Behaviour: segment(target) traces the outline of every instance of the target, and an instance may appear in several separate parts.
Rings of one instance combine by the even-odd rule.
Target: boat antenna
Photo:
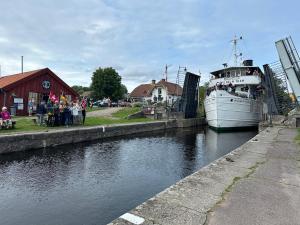
[[[237,45],[238,41],[243,39],[241,35],[239,38],[235,35],[233,39],[230,41],[233,43],[234,57],[234,63],[236,67],[237,65],[238,57],[240,57],[242,53],[238,54],[237,51]]]

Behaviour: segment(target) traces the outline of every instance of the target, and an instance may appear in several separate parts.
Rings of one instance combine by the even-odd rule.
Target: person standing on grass
[[[2,116],[0,112],[0,130],[2,128],[3,124]]]
[[[77,102],[73,102],[72,109],[71,107],[73,122],[72,124],[78,124],[79,110],[79,106]]]
[[[58,100],[55,100],[53,108],[54,114],[54,124],[55,126],[59,126],[60,124],[60,119],[59,117],[60,113],[59,108],[59,104]]]
[[[42,100],[41,104],[38,105],[37,114],[38,119],[38,123],[39,125],[43,125],[44,123],[44,116],[46,113],[46,109],[44,100],[43,102]]]
[[[108,100],[108,107],[111,107],[111,100],[109,96],[107,100]]]
[[[87,100],[85,96],[82,100],[81,104],[82,112],[82,123],[84,126],[86,114]]]
[[[28,103],[28,110],[29,116],[32,116],[33,110],[33,99],[30,99]]]
[[[69,127],[69,126],[71,123],[71,112],[70,107],[68,103],[67,102],[64,108],[65,122],[65,126],[68,127]]]

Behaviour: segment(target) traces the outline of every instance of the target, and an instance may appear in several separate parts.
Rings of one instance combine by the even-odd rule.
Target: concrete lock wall
[[[198,118],[193,119],[175,120],[142,123],[124,124],[106,126],[102,126],[83,128],[74,128],[57,130],[53,131],[34,133],[11,134],[7,135],[0,135],[0,154],[13,152],[22,151],[33,149],[38,149],[55,146],[67,144],[76,143],[95,140],[104,138],[121,136],[145,132],[161,130],[175,128],[190,127],[195,126],[200,126],[205,124],[205,120]]]

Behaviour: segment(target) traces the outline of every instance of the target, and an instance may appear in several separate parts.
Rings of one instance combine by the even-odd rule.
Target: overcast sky
[[[158,0],[9,0],[1,0],[0,29],[0,63],[3,75],[16,73],[20,72],[20,56],[24,55],[24,71],[48,67],[71,85],[78,85],[89,86],[92,73],[97,67],[114,67],[122,77],[122,81],[130,91],[138,84],[150,82],[153,78],[157,80],[163,78],[164,64],[171,64],[169,71],[169,81],[175,82],[178,66],[186,66],[190,71],[195,72],[201,71],[203,80],[207,80],[209,72],[219,68],[221,64],[229,60],[232,47],[229,42],[235,34],[243,36],[244,40],[240,46],[245,58],[252,58],[258,66],[278,60],[274,42],[279,39],[291,35],[300,52],[300,3],[295,0],[276,1],[271,0]]]

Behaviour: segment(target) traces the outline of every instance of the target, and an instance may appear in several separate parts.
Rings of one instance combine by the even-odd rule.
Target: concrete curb
[[[126,214],[129,215],[137,216],[142,223],[130,222],[123,216],[111,222],[109,225],[134,224],[144,224],[142,225],[155,224],[162,225],[169,224],[176,225],[189,224],[205,224],[208,212],[214,208],[219,203],[224,200],[224,194],[228,188],[232,186],[238,179],[249,176],[254,171],[258,164],[265,162],[268,149],[276,137],[280,128],[275,127],[266,129],[243,145],[217,160],[213,162],[191,175],[183,179],[178,182],[137,207]]]

